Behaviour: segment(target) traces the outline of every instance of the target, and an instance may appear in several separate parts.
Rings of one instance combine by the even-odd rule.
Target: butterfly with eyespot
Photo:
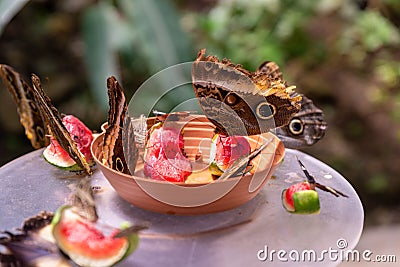
[[[192,66],[192,81],[195,94],[204,113],[207,117],[216,127],[216,132],[225,135],[254,135],[267,132],[274,128],[283,126],[288,124],[290,120],[300,109],[301,96],[293,93],[294,86],[287,86],[285,81],[280,78],[274,78],[267,73],[261,71],[251,72],[245,69],[240,65],[236,65],[226,59],[220,60],[215,56],[205,56],[205,48],[199,51],[197,57]]]
[[[77,148],[76,144],[73,140],[62,122],[62,117],[58,110],[53,105],[51,101],[42,88],[40,80],[36,75],[32,74],[32,87],[22,79],[21,75],[9,66],[2,64],[0,67],[0,75],[16,103],[21,123],[25,129],[25,132],[33,147],[37,149],[45,146],[49,143],[48,136],[51,135],[57,140],[60,145],[85,173],[90,175],[92,172],[83,154]]]
[[[43,123],[43,115],[42,115],[38,105],[35,101],[33,88],[26,82],[22,79],[21,75],[8,65],[0,64],[0,75],[4,83],[16,104],[21,123],[25,129],[25,133],[34,148],[37,149],[49,145],[49,139],[45,136],[49,134],[47,129]]]
[[[324,114],[322,110],[317,107],[312,100],[302,94],[302,99],[300,103],[301,107],[300,111],[295,114],[290,120],[288,124],[281,127],[276,128],[274,133],[278,136],[284,144],[286,148],[300,148],[306,146],[311,146],[324,137],[327,127],[327,123],[324,118]],[[271,61],[266,61],[261,64],[257,70],[257,72],[261,72],[265,73],[274,79],[283,79],[283,75],[280,69],[276,63]]]
[[[104,134],[103,149],[103,164],[113,169],[126,174],[134,173],[137,161],[140,155],[139,150],[144,147],[143,129],[143,127],[146,134],[147,130],[146,118],[142,116],[138,119],[134,119],[129,116],[127,105],[122,87],[115,77],[113,75],[107,79],[107,84],[109,101],[108,125]]]

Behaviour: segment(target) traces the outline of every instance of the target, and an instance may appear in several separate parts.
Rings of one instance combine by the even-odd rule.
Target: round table
[[[235,209],[213,214],[193,216],[182,216],[159,214],[138,208],[126,202],[119,197],[99,170],[95,169],[92,179],[92,185],[100,185],[103,190],[95,195],[99,216],[102,222],[118,227],[124,222],[148,225],[148,229],[142,232],[139,247],[130,257],[117,266],[261,266],[268,264],[275,266],[284,265],[310,266],[314,265],[335,266],[339,264],[343,255],[354,248],[358,242],[363,228],[364,214],[362,204],[356,192],[347,180],[336,171],[320,161],[306,154],[296,150],[286,149],[286,154],[283,162],[277,169],[259,195],[249,202]],[[14,160],[0,168],[0,186],[2,190],[0,197],[0,230],[10,230],[21,225],[25,218],[31,217],[42,210],[53,211],[67,202],[72,188],[79,179],[76,174],[56,168],[45,161],[42,156],[42,150],[37,150]],[[282,190],[294,183],[306,179],[296,160],[296,155],[318,182],[335,188],[350,196],[337,198],[331,194],[319,191],[321,210],[319,214],[307,215],[291,214],[284,210],[281,201]]]

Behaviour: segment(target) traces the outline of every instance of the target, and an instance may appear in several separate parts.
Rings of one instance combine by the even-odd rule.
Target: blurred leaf
[[[384,46],[395,46],[400,44],[400,31],[376,10],[369,10],[358,14],[359,15],[353,17],[353,23],[349,25],[349,27],[343,31],[342,35],[338,40],[338,44],[341,49],[341,52],[347,54],[357,53],[365,56],[365,52],[369,52],[374,51]]]
[[[9,22],[24,6],[28,1],[29,0],[0,0],[0,34],[1,34],[4,28]]]
[[[194,59],[189,44],[188,36],[183,32],[179,23],[179,17],[175,8],[171,2],[167,0],[162,1],[152,0],[118,0],[122,11],[128,16],[131,29],[136,32],[136,37],[135,41],[138,49],[147,58],[148,62],[143,62],[149,69],[150,73],[155,73],[163,68]]]
[[[174,6],[170,1],[144,0],[119,0],[118,3],[122,12],[127,16],[129,25],[135,36],[132,48],[137,49],[134,54],[142,59],[141,64],[141,68],[147,68],[149,73],[153,74],[173,65],[194,60],[194,55],[192,51],[189,39],[186,33],[182,30],[177,12]],[[164,111],[169,111],[187,99],[194,98],[194,94],[193,89],[189,86],[185,86],[177,91],[170,85],[172,81],[179,81],[190,82],[190,76],[181,68],[173,68],[166,76],[162,74],[158,73],[157,78],[153,79],[151,89],[147,90],[145,96],[143,96],[144,106],[153,105],[157,103],[156,107]],[[176,91],[164,95],[165,91]]]
[[[400,80],[400,62],[395,61],[393,60],[388,59],[384,60],[380,60],[377,62],[377,66],[375,68],[376,76],[383,82],[384,82],[386,87],[395,87]]]
[[[378,11],[366,11],[357,16],[355,28],[359,30],[359,35],[361,33],[362,41],[367,50],[371,51],[375,50],[384,45],[388,45],[399,44],[400,39],[399,32],[392,24],[388,22],[386,18],[379,14]]]
[[[84,14],[82,25],[82,31],[83,37],[86,47],[85,53],[86,59],[86,63],[88,67],[90,86],[97,103],[106,111],[108,108],[108,99],[106,87],[106,80],[110,75],[119,76],[116,66],[115,51],[115,47],[116,45],[114,36],[120,36],[114,32],[120,27],[115,27],[116,21],[115,16],[115,9],[105,2],[101,2],[98,4],[88,8]]]

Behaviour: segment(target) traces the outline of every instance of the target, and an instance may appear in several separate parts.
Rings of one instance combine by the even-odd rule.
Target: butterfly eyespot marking
[[[260,119],[264,119],[265,120],[273,118],[273,117],[276,113],[276,108],[275,106],[271,104],[266,102],[263,102],[259,104],[256,109],[256,114]]]
[[[118,157],[115,162],[115,167],[117,171],[122,172],[124,171],[124,165],[122,159]]]
[[[45,132],[43,128],[41,126],[37,126],[36,129],[36,133],[40,140],[41,140],[45,139],[46,135],[45,137]]]
[[[225,100],[228,105],[232,105],[236,104],[238,99],[237,100],[237,96],[231,93],[231,94],[228,95],[225,99]]]
[[[303,131],[304,129],[303,124],[301,120],[297,118],[295,118],[291,120],[289,124],[289,128],[290,132],[294,135],[300,135]]]

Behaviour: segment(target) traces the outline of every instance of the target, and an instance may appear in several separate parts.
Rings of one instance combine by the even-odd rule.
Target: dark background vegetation
[[[120,79],[129,98],[140,84],[157,71],[177,63],[193,60],[199,48],[207,48],[209,53],[228,58],[253,71],[264,60],[275,60],[281,67],[287,80],[324,110],[329,127],[325,138],[314,146],[303,150],[329,164],[345,176],[359,193],[366,210],[367,225],[400,223],[400,49],[400,2],[395,0],[314,1],[268,0],[247,1],[241,0],[224,1],[208,0],[197,1],[117,0],[113,1],[75,0],[66,1],[37,0],[26,3],[4,27],[0,37],[0,63],[11,65],[28,79],[32,72],[41,77],[46,91],[61,112],[78,116],[92,129],[97,130],[107,116],[106,77],[112,74]],[[15,105],[6,89],[0,85],[0,165],[32,150],[20,124]]]

